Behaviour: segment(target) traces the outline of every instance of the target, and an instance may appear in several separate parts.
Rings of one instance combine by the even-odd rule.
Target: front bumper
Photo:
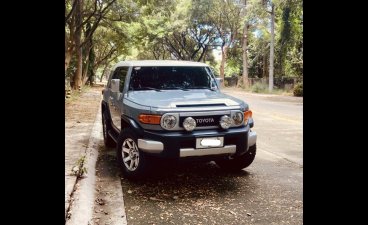
[[[250,147],[256,143],[257,136],[256,132],[250,130],[249,126],[243,126],[245,127],[233,128],[226,130],[199,130],[191,132],[179,131],[174,132],[156,131],[146,131],[145,129],[138,139],[138,146],[142,151],[156,155],[160,157],[173,158],[179,158],[195,156],[207,156],[230,155],[243,155]],[[196,149],[196,139],[203,137],[224,137],[224,143],[223,147]]]

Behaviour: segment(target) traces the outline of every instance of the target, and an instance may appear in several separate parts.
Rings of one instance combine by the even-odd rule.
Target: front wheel
[[[252,146],[250,146],[248,151],[244,154],[240,156],[238,156],[232,159],[228,159],[220,160],[215,161],[218,166],[224,170],[233,172],[238,171],[247,167],[252,163],[255,157],[256,153],[256,144]]]
[[[123,175],[127,178],[132,178],[130,179],[138,178],[142,176],[146,173],[148,164],[146,160],[147,157],[144,152],[140,151],[137,144],[137,139],[135,135],[131,129],[126,128],[121,131],[118,139],[117,146],[117,160],[120,168],[121,168]]]

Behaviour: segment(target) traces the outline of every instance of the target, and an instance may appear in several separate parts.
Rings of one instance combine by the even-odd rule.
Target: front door
[[[121,129],[121,112],[124,110],[122,109],[123,105],[122,102],[124,86],[126,77],[128,71],[128,67],[120,67],[116,68],[113,74],[112,79],[120,79],[120,89],[118,93],[114,93],[111,91],[111,87],[110,86],[109,105],[110,113],[113,125],[114,126],[120,131]]]

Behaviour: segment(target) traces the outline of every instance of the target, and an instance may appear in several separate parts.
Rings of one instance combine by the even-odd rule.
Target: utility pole
[[[270,11],[271,17],[271,35],[270,52],[270,56],[269,73],[269,89],[270,93],[273,89],[274,79],[274,28],[275,16],[274,9],[274,5],[271,0],[270,2],[271,6],[271,13]]]
[[[246,19],[244,20],[243,35],[243,41],[242,46],[243,54],[242,52],[243,66],[243,74],[242,72],[243,79],[243,83],[245,88],[247,88],[249,87],[248,76],[248,68],[247,49],[247,45],[248,35],[247,37],[248,31],[248,22]],[[246,14],[246,0],[244,0],[244,5],[242,9],[243,11],[243,17],[245,18]]]

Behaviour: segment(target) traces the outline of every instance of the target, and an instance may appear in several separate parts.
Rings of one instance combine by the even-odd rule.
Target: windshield
[[[212,74],[208,67],[175,67],[171,66],[159,67],[145,67],[133,67],[131,78],[131,81],[129,86],[129,90],[152,90],[175,89],[211,89],[211,85],[214,86],[216,85]]]

